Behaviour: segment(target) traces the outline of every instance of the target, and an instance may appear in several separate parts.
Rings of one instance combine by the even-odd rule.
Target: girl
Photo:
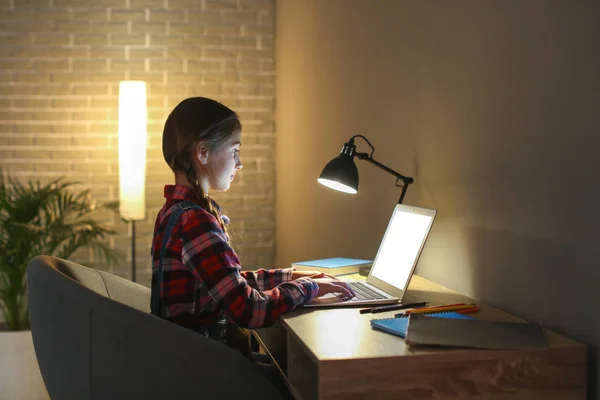
[[[208,196],[211,191],[226,191],[242,166],[239,156],[241,141],[241,125],[237,115],[227,107],[211,99],[197,97],[186,99],[176,106],[168,117],[163,131],[163,153],[165,160],[175,174],[175,185],[165,185],[164,192],[166,200],[156,219],[152,250],[153,265],[152,288],[152,310],[153,314],[237,348],[232,332],[239,332],[239,327],[258,328],[270,325],[281,315],[314,298],[329,293],[341,293],[352,298],[354,294],[347,284],[323,274],[296,271],[289,269],[242,271],[239,259],[230,244],[227,229],[228,220],[216,202]]]

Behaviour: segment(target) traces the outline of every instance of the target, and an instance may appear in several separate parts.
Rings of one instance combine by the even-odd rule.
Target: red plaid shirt
[[[242,271],[239,259],[231,247],[217,219],[205,210],[189,209],[180,216],[167,243],[163,260],[163,279],[160,293],[161,307],[159,315],[182,326],[193,329],[209,325],[217,321],[221,310],[241,327],[258,328],[270,325],[283,313],[291,310],[315,297],[318,291],[318,285],[308,277],[291,281],[293,269]],[[155,223],[153,242],[153,273],[158,271],[163,234],[172,211],[171,206],[185,200],[200,204],[196,195],[190,188],[177,185],[166,185],[164,191],[166,202],[159,212]],[[220,207],[211,199],[216,209],[221,212]]]

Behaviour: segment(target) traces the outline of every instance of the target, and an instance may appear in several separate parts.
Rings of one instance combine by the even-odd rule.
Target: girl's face
[[[200,160],[201,174],[199,174],[199,180],[204,190],[207,194],[210,190],[219,191],[225,191],[229,189],[231,183],[234,179],[235,175],[243,166],[240,159],[239,154],[241,143],[241,130],[236,130],[222,147],[215,152],[204,152],[205,159],[202,159],[202,150],[200,150]]]

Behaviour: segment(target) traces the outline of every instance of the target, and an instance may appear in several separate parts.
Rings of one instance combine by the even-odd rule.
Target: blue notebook
[[[337,257],[333,258],[321,259],[316,260],[297,262],[291,263],[291,267],[301,271],[317,271],[327,273],[333,276],[354,273],[358,272],[361,267],[370,267],[372,264],[372,260],[368,260],[348,258]]]
[[[374,319],[370,321],[372,327],[403,338],[406,336],[407,329],[409,320],[408,316],[401,316],[396,318]],[[473,317],[453,311],[449,311],[445,312],[431,313],[421,314],[428,316],[441,318],[460,319],[466,319],[473,320]]]

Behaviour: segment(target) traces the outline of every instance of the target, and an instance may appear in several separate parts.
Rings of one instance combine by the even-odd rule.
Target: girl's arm
[[[300,278],[294,281],[283,282],[272,289],[260,291],[252,288],[242,274],[240,262],[236,254],[229,245],[219,224],[213,216],[204,210],[188,210],[182,216],[182,261],[189,266],[196,278],[202,281],[211,296],[231,319],[235,320],[240,326],[250,328],[260,328],[274,323],[280,315],[295,308],[299,305],[309,301],[317,295],[319,288],[316,282],[309,278]]]
[[[323,278],[338,279],[333,276],[317,271],[296,271],[295,268],[288,268],[286,269],[275,269],[271,270],[261,269],[254,271],[241,271],[240,273],[251,287],[258,290],[267,290],[272,289],[280,284],[298,279],[303,277],[316,278]]]
[[[248,285],[254,289],[261,291],[262,290],[269,290],[283,283],[291,281],[294,279],[293,274],[294,269],[290,268],[286,269],[275,269],[271,270],[261,269],[254,271],[240,271],[241,276],[247,281]]]

